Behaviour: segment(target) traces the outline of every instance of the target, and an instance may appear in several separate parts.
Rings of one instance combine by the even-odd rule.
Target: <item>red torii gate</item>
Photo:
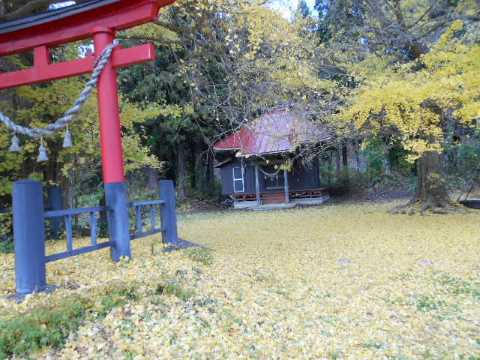
[[[28,69],[0,74],[0,89],[4,89],[75,76],[92,72],[96,60],[103,50],[113,42],[117,31],[153,21],[157,18],[159,9],[174,2],[176,0],[89,0],[80,4],[5,23],[0,25],[0,57],[25,52],[33,49],[34,57],[34,66]],[[128,199],[125,179],[118,97],[117,68],[156,59],[154,45],[149,44],[126,49],[119,47],[114,49],[111,59],[101,74],[98,84],[98,101],[103,173],[107,205],[113,210],[110,222],[110,231],[113,243],[112,256],[115,261],[124,256],[131,257],[128,223]],[[93,37],[95,54],[77,60],[58,63],[51,63],[50,49],[56,46]]]

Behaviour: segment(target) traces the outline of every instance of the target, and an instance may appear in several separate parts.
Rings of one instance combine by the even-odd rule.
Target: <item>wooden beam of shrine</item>
[[[96,57],[92,55],[82,59],[65,62],[49,64],[45,58],[44,48],[37,48],[35,59],[35,65],[27,69],[0,74],[0,89],[5,89],[23,85],[33,84],[53,80],[76,76],[93,72],[93,67]],[[112,58],[113,66],[117,68],[140,63],[147,61],[155,60],[156,54],[154,45],[149,44],[128,48],[117,48],[113,51]]]

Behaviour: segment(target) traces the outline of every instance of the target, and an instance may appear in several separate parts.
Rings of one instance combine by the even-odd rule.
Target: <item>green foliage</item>
[[[446,157],[448,161],[446,164],[446,172],[448,175],[448,180],[451,187],[460,189],[465,192],[472,190],[472,196],[478,196],[478,188],[480,184],[480,133],[478,129],[475,130],[463,137],[461,143],[459,140],[446,145],[445,149]]]
[[[159,284],[156,289],[156,294],[161,295],[167,295],[174,296],[178,298],[183,301],[186,301],[193,297],[194,294],[193,291],[185,289],[180,285],[176,282],[169,282],[166,284]]]
[[[13,236],[12,219],[12,215],[8,213],[0,213],[0,242],[9,242],[13,241]]]
[[[13,253],[15,249],[14,248],[14,242],[11,240],[7,240],[5,241],[0,241],[0,254],[6,254]]]
[[[373,138],[366,143],[362,150],[362,155],[367,159],[367,165],[368,177],[374,181],[378,181],[385,173],[385,162],[387,161],[385,153],[386,144],[379,138]]]
[[[440,309],[440,308],[445,306],[445,302],[440,300],[438,300],[434,297],[427,295],[420,295],[416,300],[416,306],[417,310],[424,313]]]
[[[322,184],[329,185],[330,185],[334,182],[335,174],[335,169],[333,165],[328,163],[321,163],[319,167],[320,179],[322,180]]]
[[[450,293],[457,296],[462,295],[468,295],[472,296],[475,300],[480,300],[480,282],[470,281],[457,277],[451,275],[446,273],[440,273],[436,280],[440,285]]]
[[[13,355],[22,356],[32,353],[39,350],[44,347],[60,347],[64,343],[70,332],[75,331],[80,325],[86,314],[86,305],[85,300],[76,299],[68,301],[53,308],[48,308],[38,309],[33,313],[25,316],[7,320],[0,321],[0,358],[6,358]]]
[[[367,160],[367,175],[371,182],[377,182],[387,175],[388,171],[393,171],[398,172],[402,175],[407,176],[411,174],[413,169],[412,164],[407,161],[408,157],[408,153],[403,148],[401,143],[397,142],[387,144],[381,137],[372,137],[364,142],[360,155]]]
[[[115,289],[102,297],[100,300],[101,307],[97,311],[99,317],[105,317],[112,310],[117,307],[125,305],[129,301],[135,301],[138,297],[136,291],[134,287],[126,287],[128,288]]]
[[[95,316],[104,317],[113,309],[137,299],[136,290],[132,287],[112,289],[99,298],[100,306],[95,306],[95,298],[80,297],[75,299],[69,299],[50,307],[44,307],[35,309],[30,313],[23,316],[5,320],[0,320],[0,360],[14,355],[19,356],[25,356],[46,347],[58,348],[62,346],[70,334],[78,329],[82,323],[89,315],[93,308]]]
[[[6,131],[3,125],[0,128],[0,174],[3,176],[0,176],[0,199],[10,195],[12,190],[12,181],[16,178],[15,174],[20,170],[21,166],[20,162],[17,155],[9,152],[7,150],[10,145],[11,140],[9,135]],[[0,108],[3,108],[3,104],[4,103],[0,102]]]
[[[213,183],[207,189],[203,189],[203,194],[207,196],[207,198],[212,200],[215,201],[219,201],[223,198],[222,191],[222,183],[218,179],[214,179]]]
[[[202,263],[204,265],[210,265],[212,264],[214,259],[211,250],[207,248],[197,248],[191,249],[186,252],[187,256],[192,260],[196,262]]]

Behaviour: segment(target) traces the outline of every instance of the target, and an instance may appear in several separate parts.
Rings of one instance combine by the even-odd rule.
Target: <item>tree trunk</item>
[[[335,173],[336,177],[335,181],[337,182],[340,180],[341,174],[341,151],[340,144],[338,144],[336,149],[335,152]]]
[[[434,152],[425,152],[417,163],[417,188],[413,201],[422,203],[426,206],[433,207],[445,207],[451,203],[447,190],[444,178],[442,175],[442,158],[441,154]]]
[[[185,154],[185,148],[184,144],[180,143],[177,146],[177,193],[179,201],[185,200],[187,196],[187,185],[188,187],[187,178],[187,174]]]
[[[330,186],[334,183],[333,178],[334,167],[333,163],[334,157],[334,152],[332,151],[330,151],[328,159],[328,185]]]
[[[388,145],[385,144],[383,148],[384,155],[383,158],[383,163],[384,173],[386,176],[390,176],[392,172],[391,170],[391,166],[389,156],[390,150],[388,146]]]
[[[159,181],[158,170],[150,167],[147,167],[145,170],[148,178],[147,187],[150,193],[157,193],[158,191]]]
[[[198,141],[194,143],[193,149],[194,169],[194,188],[200,193],[205,193],[207,188],[206,183],[206,168],[204,162],[203,155],[204,157],[202,146],[202,144]]]
[[[211,153],[207,153],[207,166],[205,184],[211,194],[216,195],[215,190],[214,192],[215,186],[214,165],[214,157]]]
[[[436,152],[429,151],[422,154],[421,158],[417,162],[417,187],[414,197],[405,205],[396,208],[391,211],[394,213],[402,213],[413,214],[418,211],[422,214],[428,211],[435,213],[446,213],[460,209],[452,201],[449,196],[442,168],[442,155]]]
[[[355,159],[355,164],[356,172],[359,173],[361,172],[360,150],[360,140],[357,138],[353,140],[354,153]]]
[[[349,168],[348,153],[348,145],[347,141],[344,141],[342,144],[342,163],[344,170],[347,170],[347,172]]]

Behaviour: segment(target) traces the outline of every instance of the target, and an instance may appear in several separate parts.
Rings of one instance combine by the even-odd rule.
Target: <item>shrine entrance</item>
[[[16,254],[16,278],[17,294],[22,295],[46,289],[45,263],[110,246],[113,261],[131,257],[130,240],[161,231],[165,242],[174,245],[178,243],[176,224],[174,187],[172,181],[163,181],[160,185],[160,200],[129,203],[125,177],[117,81],[117,68],[155,60],[155,47],[151,44],[127,48],[120,46],[115,39],[116,32],[156,20],[160,7],[171,4],[175,0],[90,0],[71,6],[0,24],[0,57],[33,50],[34,63],[31,68],[0,74],[0,90],[91,73],[92,77],[74,105],[62,118],[44,128],[27,128],[17,124],[0,112],[0,121],[12,131],[12,151],[19,151],[19,135],[41,141],[39,160],[45,158],[42,139],[67,126],[73,119],[86,99],[92,92],[93,88],[97,87],[103,174],[106,202],[106,207],[45,212],[41,183],[30,180],[15,182],[13,194],[14,235]],[[45,240],[44,221],[49,218],[64,218],[67,240],[67,251],[45,257]],[[68,62],[52,63],[50,49],[70,42],[93,38],[94,54]],[[72,217],[84,213],[91,214],[91,245],[81,249],[74,249],[71,228]],[[100,212],[107,212],[109,232],[109,242],[98,244],[96,236],[96,219]],[[150,230],[144,230],[141,215],[147,207],[152,220]],[[129,223],[129,210],[133,208],[136,216],[135,231],[131,233]],[[156,226],[155,217],[160,214],[162,226]]]

